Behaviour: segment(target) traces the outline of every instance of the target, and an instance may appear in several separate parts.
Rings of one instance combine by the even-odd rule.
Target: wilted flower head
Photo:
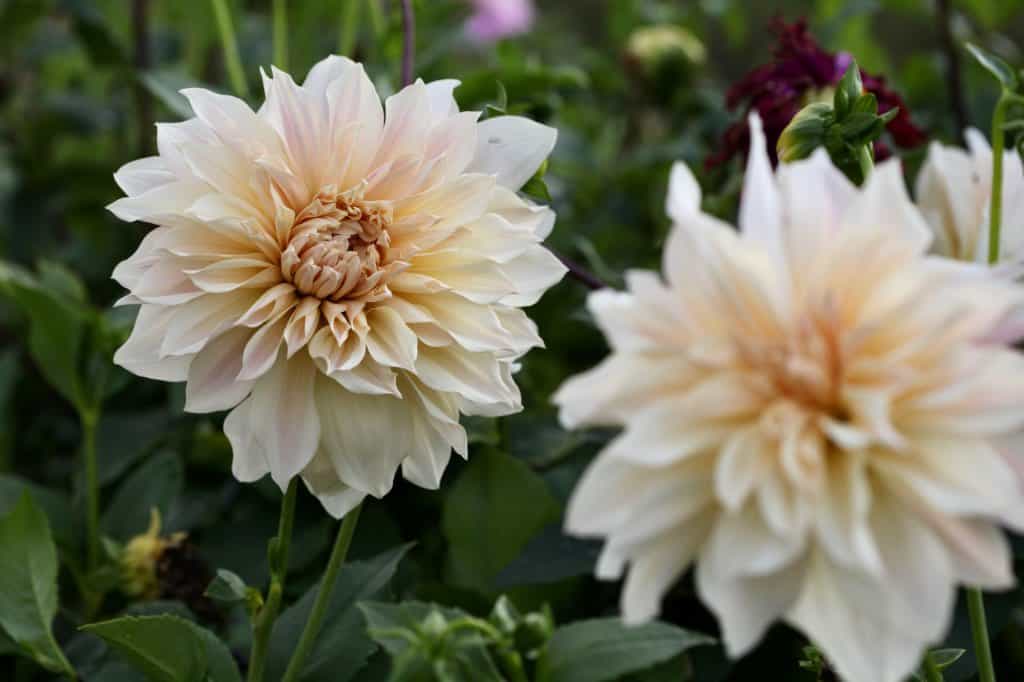
[[[992,151],[985,136],[974,128],[965,132],[968,150],[933,142],[929,147],[927,158],[918,176],[916,187],[917,203],[935,235],[933,251],[954,259],[985,263],[988,255],[989,214],[992,190]],[[1009,270],[1020,272],[1018,267],[1024,260],[1024,168],[1018,154],[1009,151],[1004,154],[1000,260],[1010,266]]]
[[[503,38],[518,35],[529,31],[533,23],[535,11],[532,0],[470,0],[475,10],[466,25],[466,30],[473,39],[482,42],[493,42]]]
[[[131,292],[123,302],[141,305],[134,330],[114,360],[134,373],[156,379],[187,382],[187,411],[233,410],[224,424],[234,454],[233,473],[244,482],[269,474],[283,488],[298,474],[332,514],[341,516],[367,495],[382,496],[390,489],[397,469],[418,486],[437,487],[453,449],[466,455],[466,435],[458,420],[461,413],[497,415],[520,410],[520,395],[511,376],[518,358],[542,341],[520,306],[531,305],[565,270],[540,243],[553,227],[553,212],[524,202],[516,193],[544,161],[555,143],[555,131],[524,118],[507,116],[479,122],[476,112],[460,112],[452,95],[457,81],[417,82],[388,99],[384,107],[361,65],[334,56],[316,64],[301,87],[280,70],[265,78],[266,102],[256,113],[238,99],[198,89],[185,90],[197,118],[158,127],[159,155],[127,164],[115,177],[128,196],[110,205],[118,218],[156,223],[135,254],[117,267],[113,276]]]
[[[674,169],[667,205],[675,224],[664,253],[664,280],[649,271],[630,274],[628,292],[599,291],[591,295],[588,306],[612,347],[611,355],[598,367],[567,382],[556,395],[564,424],[625,426],[587,471],[570,501],[566,528],[575,534],[607,539],[596,570],[604,578],[619,578],[629,565],[621,603],[627,621],[644,621],[658,613],[661,596],[694,563],[698,593],[719,618],[729,653],[748,652],[772,622],[784,619],[814,639],[848,682],[899,682],[913,670],[925,646],[941,639],[949,623],[957,583],[1000,589],[1013,583],[1010,551],[998,525],[1024,526],[1024,501],[1018,476],[996,439],[1019,434],[1024,418],[1024,357],[990,339],[1005,334],[1004,317],[1024,294],[983,267],[927,256],[932,234],[906,193],[898,162],[883,162],[860,190],[832,166],[824,150],[772,173],[757,115],[751,117],[752,142],[740,213],[740,232],[700,211],[700,188],[684,165]]]
[[[727,129],[718,152],[708,157],[707,166],[716,166],[749,149],[750,133],[747,124],[747,113],[757,112],[762,119],[772,163],[777,163],[776,148],[779,137],[794,116],[807,104],[821,100],[831,100],[831,90],[841,80],[852,60],[848,53],[833,54],[824,50],[811,35],[804,19],[791,24],[778,20],[772,25],[779,39],[773,61],[751,71],[728,90],[726,102],[730,110],[742,108],[746,115]],[[887,87],[884,77],[871,75],[860,71],[865,91],[876,95],[880,115],[898,106],[899,112],[887,127],[895,145],[910,149],[926,142],[925,133],[911,121],[906,104],[899,95]],[[883,143],[876,143],[876,158],[883,159],[890,155]]]

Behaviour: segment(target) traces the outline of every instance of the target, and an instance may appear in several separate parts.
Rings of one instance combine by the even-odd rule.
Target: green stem
[[[925,674],[926,682],[943,682],[943,676],[937,666],[931,651],[926,651],[923,661],[923,669]]]
[[[383,12],[381,7],[380,0],[366,0],[369,12],[370,22],[374,35],[375,41],[379,41],[385,29],[385,24]]]
[[[249,97],[249,90],[239,51],[231,16],[226,0],[211,0],[216,18],[222,44],[227,71],[234,90],[237,95],[244,97]]]
[[[287,7],[287,0],[273,0],[273,32],[272,36],[273,46],[273,57],[275,66],[284,71],[288,71],[288,30]]]
[[[967,588],[966,593],[967,603],[972,631],[974,650],[978,666],[979,682],[995,682],[996,679],[994,669],[982,593],[978,588]]]
[[[870,143],[865,145],[860,146],[857,151],[857,159],[862,175],[862,184],[867,182],[874,167],[873,157]]]
[[[267,653],[273,624],[280,610],[288,564],[288,560],[295,510],[295,504],[298,487],[296,478],[290,482],[282,501],[278,533],[269,543],[268,558],[271,575],[267,599],[255,618],[252,649],[247,678],[249,682],[261,682],[263,678]]]
[[[82,455],[84,471],[86,508],[87,560],[87,572],[92,572],[98,567],[100,556],[100,531],[99,524],[100,496],[98,476],[98,468],[96,448],[96,433],[99,415],[97,410],[83,410],[80,415],[82,434]]]
[[[363,0],[342,0],[343,7],[342,7],[339,37],[338,54],[345,56],[352,56],[356,43],[357,31]]]
[[[1010,103],[1008,93],[1004,91],[995,108],[993,115],[991,136],[992,142],[993,163],[989,231],[989,241],[988,260],[990,264],[995,264],[999,261],[1000,250],[1003,179],[1003,162],[1005,142],[1004,122],[1007,109]]]
[[[347,555],[355,530],[361,510],[361,505],[350,511],[343,520],[330,557],[318,589],[316,597],[298,644],[290,660],[282,682],[297,682],[301,673],[307,657],[312,650],[323,623],[338,573]]]

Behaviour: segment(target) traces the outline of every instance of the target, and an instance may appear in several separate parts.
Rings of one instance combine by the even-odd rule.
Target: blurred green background
[[[915,122],[934,139],[956,141],[961,120],[985,129],[997,91],[989,76],[967,58],[961,43],[974,40],[1018,66],[1024,65],[1024,0],[832,0],[772,2],[741,0],[541,0],[532,31],[491,45],[468,40],[462,26],[471,9],[459,0],[419,0],[416,74],[464,81],[456,94],[465,110],[499,105],[558,127],[561,135],[546,178],[559,219],[550,245],[614,287],[627,269],[656,267],[668,223],[662,207],[670,162],[681,158],[699,170],[738,113],[725,110],[725,93],[731,82],[770,58],[775,42],[771,20],[805,18],[826,50],[851,52],[866,71],[883,75],[906,100]],[[120,195],[111,175],[121,164],[155,150],[155,121],[177,121],[189,114],[177,89],[195,84],[230,92],[215,16],[208,0],[0,0],[0,258],[3,277],[14,264],[39,273],[63,316],[88,318],[88,333],[67,340],[84,380],[103,376],[99,445],[105,532],[121,542],[146,528],[150,506],[162,510],[167,529],[188,531],[206,568],[227,567],[254,583],[265,579],[264,545],[276,525],[278,492],[270,485],[240,486],[229,477],[230,452],[217,417],[184,415],[183,388],[132,378],[109,366],[109,351],[130,328],[132,310],[109,310],[120,293],[109,273],[140,241],[145,226],[120,223],[103,209]],[[532,309],[548,348],[529,355],[519,377],[527,408],[509,419],[472,421],[473,451],[469,464],[454,460],[440,493],[401,484],[385,501],[367,506],[353,552],[364,557],[403,541],[417,541],[395,587],[398,595],[486,612],[497,595],[507,591],[524,610],[550,602],[559,622],[615,612],[619,587],[590,579],[595,548],[559,536],[560,511],[580,473],[608,434],[564,432],[548,399],[562,379],[596,363],[607,350],[582,308],[587,288],[568,277]],[[80,551],[79,420],[51,370],[34,363],[30,336],[35,317],[10,299],[0,298],[0,513],[9,508],[25,486],[32,486],[48,510],[62,553]],[[314,62],[343,47],[364,63],[384,96],[397,87],[402,38],[397,1],[343,0],[292,0],[289,4],[289,69],[299,79]],[[802,641],[780,626],[751,657],[732,666],[719,649],[707,648],[630,679],[649,682],[676,680],[811,680],[798,666]],[[266,0],[230,1],[253,105],[259,103],[259,67],[272,62],[270,6]],[[1024,594],[1013,593],[989,602],[1002,680],[1024,680]],[[294,595],[310,586],[328,548],[332,525],[313,500],[303,497],[293,555]],[[636,49],[636,31],[659,24],[684,27],[700,45],[661,60]],[[73,661],[104,682],[136,679],[123,669],[115,676],[73,629],[77,616],[65,612],[57,630]],[[739,163],[699,173],[709,210],[728,216],[736,208]],[[714,634],[714,620],[696,601],[687,578],[666,602],[665,620]],[[0,680],[47,679],[5,653],[0,641]],[[968,655],[949,670],[948,680],[971,679],[974,666]],[[228,618],[220,627],[244,651],[245,627]],[[960,617],[948,645],[967,647],[966,621]],[[904,158],[911,175],[924,152],[923,147]],[[963,74],[960,90],[950,88],[951,64]]]

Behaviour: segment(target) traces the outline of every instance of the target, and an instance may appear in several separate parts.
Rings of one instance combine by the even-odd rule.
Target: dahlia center
[[[362,200],[358,192],[339,193],[335,187],[324,187],[296,217],[288,232],[287,243],[281,254],[280,266],[283,278],[295,286],[300,293],[321,299],[335,301],[359,299],[374,300],[387,296],[386,281],[400,266],[390,256],[391,237],[389,230],[393,222],[393,211],[389,205]]]

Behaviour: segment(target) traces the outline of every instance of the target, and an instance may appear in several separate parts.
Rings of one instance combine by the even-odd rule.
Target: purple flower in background
[[[468,34],[477,42],[493,42],[509,36],[521,34],[529,30],[534,20],[534,8],[532,0],[470,0],[475,10],[466,25]]]
[[[789,24],[777,18],[772,24],[778,40],[772,62],[752,70],[730,88],[725,99],[729,110],[741,109],[745,114],[725,132],[720,149],[706,160],[706,167],[715,167],[744,152],[749,146],[748,114],[756,111],[762,120],[772,162],[777,164],[776,147],[778,138],[797,112],[814,100],[831,101],[834,86],[839,82],[853,60],[849,53],[831,53],[822,48],[810,33],[805,19]],[[927,142],[927,134],[913,123],[906,104],[900,96],[888,87],[884,77],[865,73],[862,69],[861,75],[865,91],[875,94],[880,114],[898,106],[900,113],[888,124],[887,129],[895,145],[906,150]],[[882,142],[876,142],[876,158],[881,161],[891,155],[891,150]]]

